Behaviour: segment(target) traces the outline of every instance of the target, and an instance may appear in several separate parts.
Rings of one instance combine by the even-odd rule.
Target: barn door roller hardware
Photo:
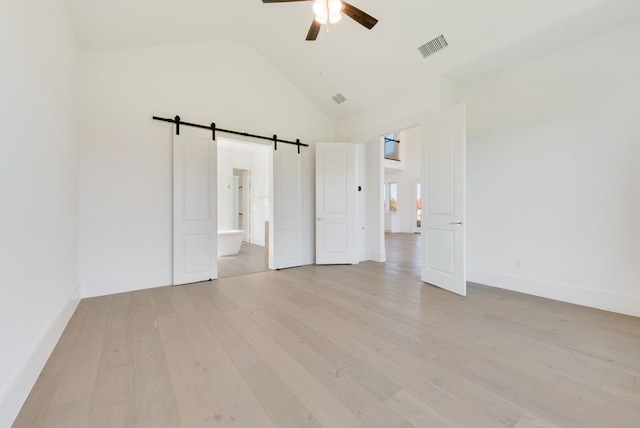
[[[267,137],[248,133],[229,130],[221,128],[217,128],[215,123],[211,123],[210,125],[205,125],[197,124],[181,121],[180,116],[176,116],[172,119],[153,116],[153,119],[156,120],[176,124],[176,135],[180,135],[180,126],[188,126],[203,129],[211,130],[213,140],[216,140],[216,133],[218,132],[265,140],[274,142],[274,149],[277,150],[277,143],[283,143],[297,146],[298,153],[300,153],[300,147],[308,147],[308,144],[301,143],[299,139],[294,142],[280,139],[275,135],[272,137]]]

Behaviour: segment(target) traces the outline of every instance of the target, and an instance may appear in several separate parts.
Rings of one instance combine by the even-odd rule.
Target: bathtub
[[[218,231],[218,242],[217,246],[218,250],[218,257],[225,256],[229,256],[237,254],[240,250],[243,238],[244,230],[227,230],[225,231]]]

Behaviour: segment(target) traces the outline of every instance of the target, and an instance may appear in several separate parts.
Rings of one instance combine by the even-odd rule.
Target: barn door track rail
[[[176,135],[180,135],[180,126],[186,126],[204,129],[211,130],[213,140],[216,140],[216,132],[224,133],[259,139],[270,141],[274,142],[274,150],[277,150],[277,143],[283,143],[297,146],[298,153],[300,153],[300,147],[308,147],[308,144],[301,143],[297,138],[295,142],[277,138],[275,134],[271,137],[267,137],[243,132],[234,131],[216,127],[216,123],[212,123],[209,125],[204,125],[186,122],[181,120],[180,116],[176,116],[172,119],[153,116],[153,119],[156,120],[176,124]]]

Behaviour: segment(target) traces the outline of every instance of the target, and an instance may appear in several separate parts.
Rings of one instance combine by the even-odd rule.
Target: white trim
[[[378,252],[367,252],[365,257],[366,257],[365,261],[366,260],[377,262],[386,262],[386,258],[384,253]]]
[[[307,256],[302,258],[301,266],[310,265],[314,265],[315,263],[315,259],[312,257]]]
[[[50,325],[44,334],[36,343],[33,350],[22,367],[14,377],[0,397],[0,426],[11,426],[33,387],[53,350],[72,316],[80,300],[81,288],[79,285],[71,295],[67,303]]]
[[[120,278],[112,278],[82,283],[82,297],[85,298],[101,296],[152,288],[167,286],[172,284],[172,271],[136,276]]]
[[[532,295],[569,303],[633,316],[640,317],[640,296],[625,295],[564,284],[526,278],[516,277],[489,271],[467,269],[467,281]]]

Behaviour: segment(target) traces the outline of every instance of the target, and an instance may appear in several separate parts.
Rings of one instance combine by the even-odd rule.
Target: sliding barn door
[[[177,285],[213,279],[217,278],[217,210],[216,187],[217,178],[216,145],[213,139],[179,135],[174,135],[173,144],[173,211],[174,217],[173,240],[173,284]]]
[[[357,264],[356,207],[356,145],[348,143],[316,143],[316,264]]]
[[[302,209],[303,203],[302,196],[302,159],[295,146],[281,144],[273,151],[272,172],[272,211],[270,233],[269,265],[270,269],[280,269],[298,266],[302,265]]]
[[[465,105],[460,105],[435,116],[423,123],[422,162],[422,227],[421,244],[422,252],[421,275],[423,281],[461,295],[466,295],[465,254],[465,133]]]

